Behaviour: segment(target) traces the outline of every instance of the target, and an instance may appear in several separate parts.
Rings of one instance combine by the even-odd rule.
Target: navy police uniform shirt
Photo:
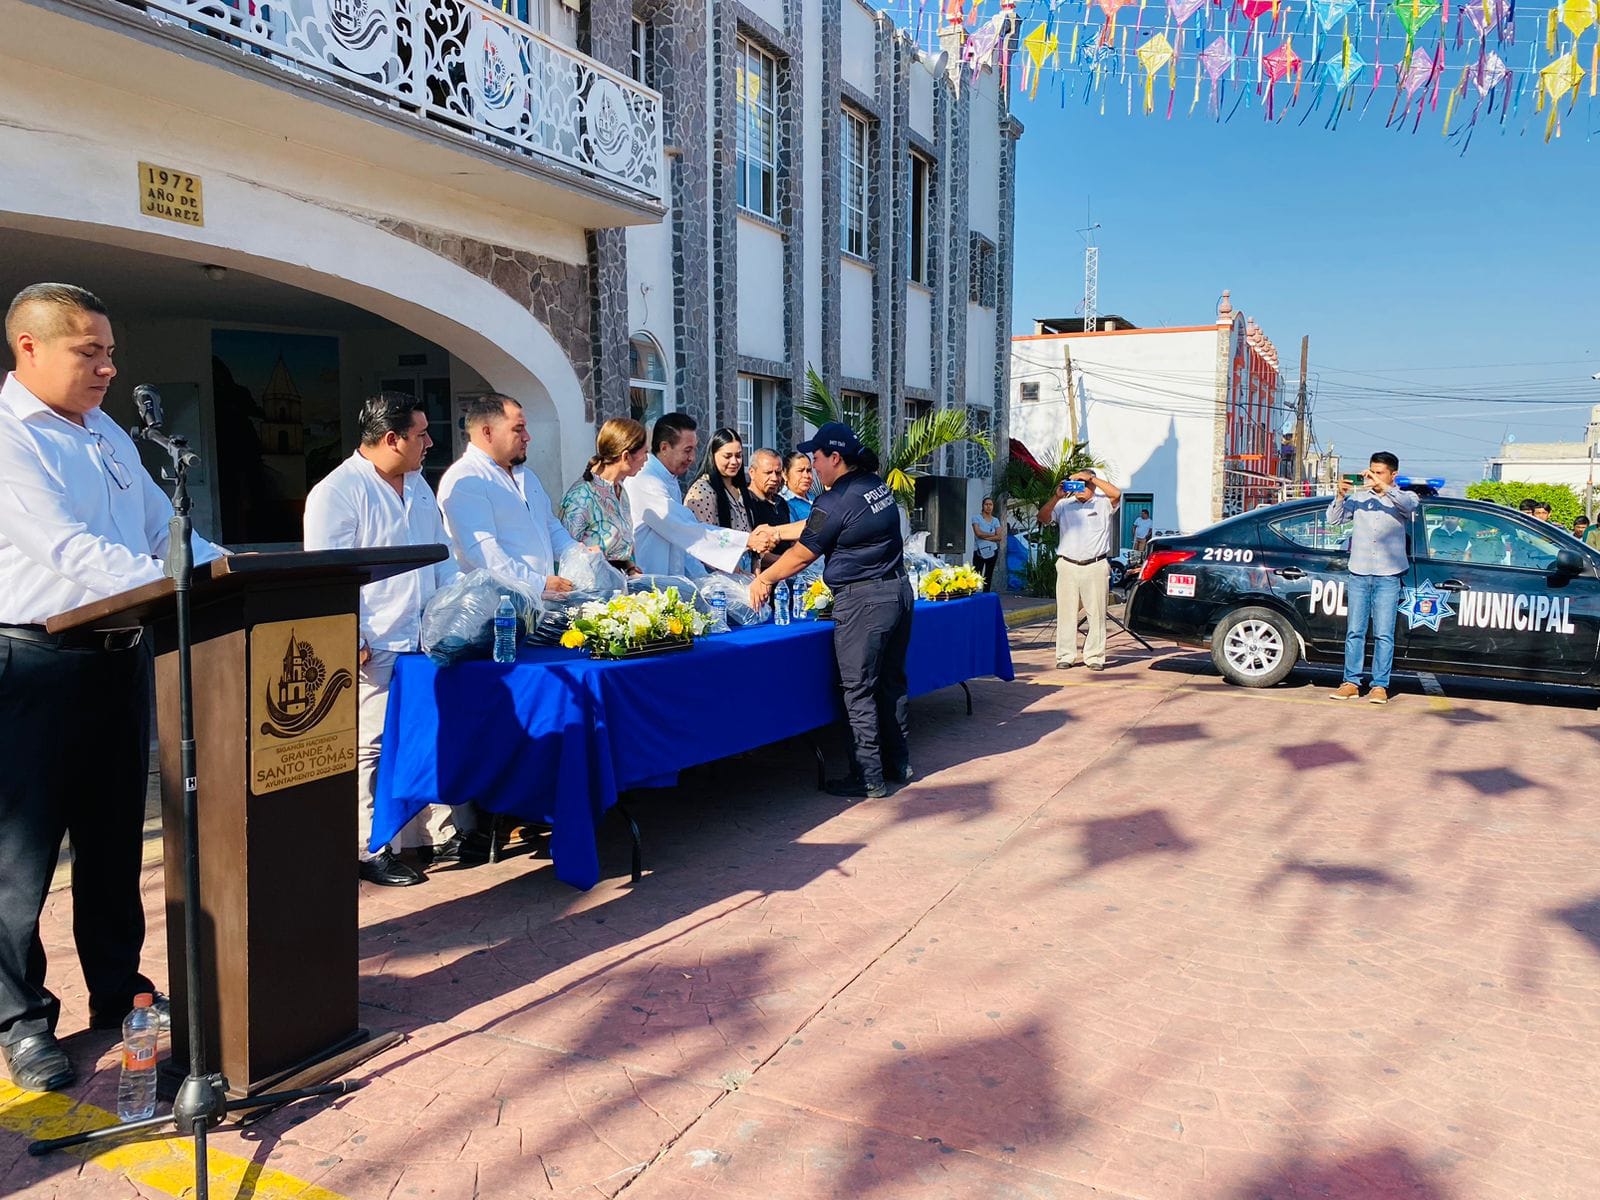
[[[823,580],[832,589],[858,582],[885,579],[902,571],[902,545],[899,512],[894,496],[882,479],[875,474],[857,471],[844,476],[816,500],[799,543],[818,556],[827,556]]]

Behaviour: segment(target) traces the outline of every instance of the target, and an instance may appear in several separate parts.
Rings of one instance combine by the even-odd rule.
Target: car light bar
[[[1147,557],[1141,569],[1138,581],[1145,582],[1152,578],[1159,570],[1166,566],[1186,561],[1195,557],[1195,551],[1179,550],[1160,550],[1152,553]]]

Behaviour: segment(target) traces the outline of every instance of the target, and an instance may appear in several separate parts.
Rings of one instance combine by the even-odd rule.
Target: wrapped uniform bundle
[[[628,590],[628,582],[622,572],[610,564],[596,548],[580,545],[571,546],[561,555],[556,574],[572,583],[574,593],[583,593],[589,599],[608,599],[615,594]]]
[[[697,580],[702,597],[708,600],[713,596],[720,596],[725,600],[728,623],[733,628],[769,623],[774,615],[769,607],[757,609],[750,606],[748,592],[752,577],[747,575],[719,573],[712,573]]]
[[[424,609],[421,626],[421,643],[423,651],[440,666],[493,656],[493,620],[502,595],[509,596],[517,612],[520,636],[530,635],[538,624],[543,608],[541,601],[524,583],[481,569],[462,576],[433,595]]]

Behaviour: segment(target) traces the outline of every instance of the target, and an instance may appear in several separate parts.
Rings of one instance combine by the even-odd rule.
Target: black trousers
[[[908,759],[908,708],[906,662],[912,623],[913,597],[909,581],[902,575],[891,579],[848,585],[835,591],[833,644],[852,738],[852,770],[870,784],[883,784],[886,767],[902,766]]]
[[[139,889],[150,730],[150,659],[147,649],[61,648],[0,635],[0,1045],[56,1029],[60,1001],[45,987],[46,956],[39,934],[39,921],[64,834],[70,834],[74,855],[72,871],[73,933],[93,1013],[124,1014],[134,996],[153,987],[137,969],[146,929]]]
[[[972,566],[983,578],[985,591],[992,591],[992,581],[996,564],[999,558],[998,554],[985,558],[974,551]]]

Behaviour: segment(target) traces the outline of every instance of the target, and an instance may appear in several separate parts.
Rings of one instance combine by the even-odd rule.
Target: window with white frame
[[[868,412],[876,408],[876,398],[863,392],[853,391],[843,391],[840,396],[840,410],[845,423],[849,425],[854,432],[860,434]]]
[[[775,59],[746,38],[737,40],[735,60],[738,185],[737,203],[740,207],[768,218],[776,218],[776,131],[777,109]]]
[[[667,399],[666,372],[663,355],[654,340],[647,334],[635,335],[630,344],[630,412],[632,417],[649,427],[668,410]]]
[[[1040,400],[1040,384],[1036,382],[1021,382],[1020,387],[1020,402],[1025,404],[1036,403]]]
[[[913,152],[910,157],[910,196],[911,204],[908,225],[908,267],[910,281],[926,285],[930,282],[928,255],[928,244],[931,162],[920,154]]]
[[[841,245],[845,252],[858,257],[865,257],[867,252],[868,154],[870,130],[867,119],[847,108],[841,114],[841,138],[843,174]]]
[[[649,25],[642,19],[635,16],[632,20],[629,72],[631,78],[642,85],[650,86],[648,64],[649,42]]]
[[[771,380],[740,374],[737,379],[735,428],[744,444],[747,463],[754,449],[772,446],[774,427],[774,386]]]

